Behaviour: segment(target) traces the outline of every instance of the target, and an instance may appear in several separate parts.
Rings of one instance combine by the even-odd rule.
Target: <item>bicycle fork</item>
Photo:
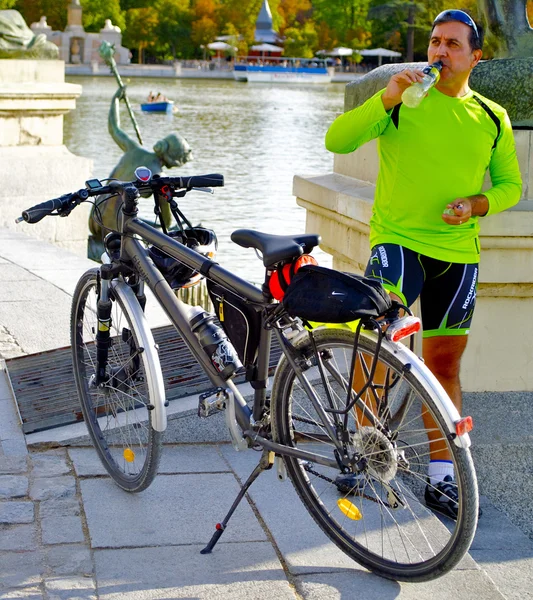
[[[112,303],[109,297],[109,279],[100,278],[100,292],[97,304],[97,322],[96,345],[96,362],[95,385],[98,386],[107,381],[107,370],[108,356],[111,339],[111,319]]]

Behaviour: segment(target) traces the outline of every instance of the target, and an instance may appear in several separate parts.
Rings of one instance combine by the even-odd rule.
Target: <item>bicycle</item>
[[[475,532],[478,514],[477,484],[469,448],[470,417],[462,418],[438,382],[412,350],[412,334],[420,324],[410,313],[400,316],[400,306],[366,279],[307,264],[295,273],[280,302],[274,300],[269,283],[320,243],[319,235],[275,236],[251,230],[238,230],[231,235],[233,242],[261,253],[266,275],[261,289],[231,273],[213,260],[214,232],[192,227],[175,201],[194,189],[209,191],[224,184],[222,176],[154,177],[146,168],[138,168],[134,183],[88,181],[85,188],[43,203],[23,212],[19,219],[33,224],[48,215],[68,216],[80,203],[103,194],[120,194],[123,203],[115,230],[106,235],[103,264],[83,274],[74,292],[71,317],[73,366],[82,412],[97,453],[110,476],[123,489],[136,493],[149,487],[157,472],[167,420],[165,391],[157,347],[144,311],[147,285],[214,387],[200,396],[198,413],[202,418],[223,410],[233,445],[238,450],[261,450],[260,460],[202,553],[211,552],[244,494],[261,472],[276,466],[279,480],[289,477],[306,508],[327,536],[344,552],[366,568],[389,579],[418,582],[434,579],[451,570],[468,550]],[[431,433],[445,444],[454,462],[459,498],[458,520],[441,520],[423,504],[429,446],[426,414],[434,421]],[[150,192],[154,194],[156,214],[162,202],[168,202],[177,224],[175,231],[158,230],[137,217],[139,195]],[[222,327],[215,325],[213,316],[178,300],[174,288],[204,277]],[[268,396],[269,357],[273,336],[282,351]],[[243,371],[254,390],[250,407],[232,378]],[[411,349],[401,342],[411,337]]]

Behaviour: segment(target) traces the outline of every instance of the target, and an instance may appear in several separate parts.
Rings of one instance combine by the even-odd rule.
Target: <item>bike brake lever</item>
[[[207,193],[214,194],[214,189],[210,188],[200,188],[194,187],[189,189],[191,189],[192,190]]]

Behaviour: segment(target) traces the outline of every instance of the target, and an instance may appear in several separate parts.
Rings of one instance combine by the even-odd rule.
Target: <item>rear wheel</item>
[[[360,396],[376,417],[375,422],[364,416],[360,408],[350,408],[345,415],[336,415],[328,409],[344,409],[347,404],[347,389],[352,361],[354,337],[352,332],[339,329],[325,329],[314,332],[318,352],[324,365],[324,380],[321,376],[308,337],[295,344],[307,360],[304,375],[314,390],[318,401],[328,416],[324,418],[309,398],[295,372],[284,356],[278,368],[272,394],[272,420],[275,439],[280,443],[326,457],[337,466],[325,466],[316,461],[284,457],[288,472],[300,497],[315,520],[336,545],[363,566],[387,578],[408,581],[423,581],[433,579],[452,569],[468,550],[475,532],[478,508],[477,485],[470,452],[450,442],[443,417],[414,369],[408,369],[390,352],[382,347],[380,354],[380,381],[375,380]],[[438,434],[432,426],[432,441],[438,437],[447,447],[454,463],[459,499],[458,521],[438,517],[424,505],[429,448],[426,410],[433,418]],[[355,369],[368,380],[368,369],[377,346],[373,337],[361,335]],[[346,454],[353,458],[351,473],[340,467],[342,461],[324,419],[328,419],[337,439],[343,439]],[[362,382],[353,388],[360,393]]]
[[[138,492],[147,488],[156,476],[161,454],[162,433],[155,430],[150,423],[148,406],[153,406],[146,375],[149,369],[150,352],[145,351],[139,344],[132,321],[132,317],[118,295],[111,293],[112,302],[110,347],[108,352],[107,381],[101,386],[95,386],[97,315],[98,289],[98,269],[93,269],[82,276],[74,293],[71,318],[71,329],[74,372],[83,415],[90,435],[103,465],[116,483],[127,491]]]

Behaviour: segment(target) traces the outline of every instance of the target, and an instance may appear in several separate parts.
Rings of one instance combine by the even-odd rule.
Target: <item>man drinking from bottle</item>
[[[335,153],[350,153],[368,141],[377,137],[380,163],[370,228],[371,253],[365,275],[380,280],[393,297],[409,307],[419,296],[424,331],[423,354],[426,363],[446,390],[457,408],[461,412],[460,363],[467,341],[475,305],[479,258],[479,218],[503,211],[518,202],[521,192],[521,180],[511,125],[505,109],[469,88],[469,77],[482,55],[483,31],[468,14],[459,10],[447,10],[436,16],[431,33],[428,51],[428,64],[441,62],[440,78],[417,108],[408,108],[402,101],[402,94],[410,85],[422,81],[424,74],[421,70],[405,70],[392,76],[387,86],[360,106],[338,117],[326,134],[326,148]],[[457,515],[457,489],[450,455],[441,441],[433,439],[430,432],[430,460],[425,499],[428,506],[453,518]],[[492,186],[481,194],[486,169],[490,172]],[[431,429],[431,417],[425,416],[426,429]]]

